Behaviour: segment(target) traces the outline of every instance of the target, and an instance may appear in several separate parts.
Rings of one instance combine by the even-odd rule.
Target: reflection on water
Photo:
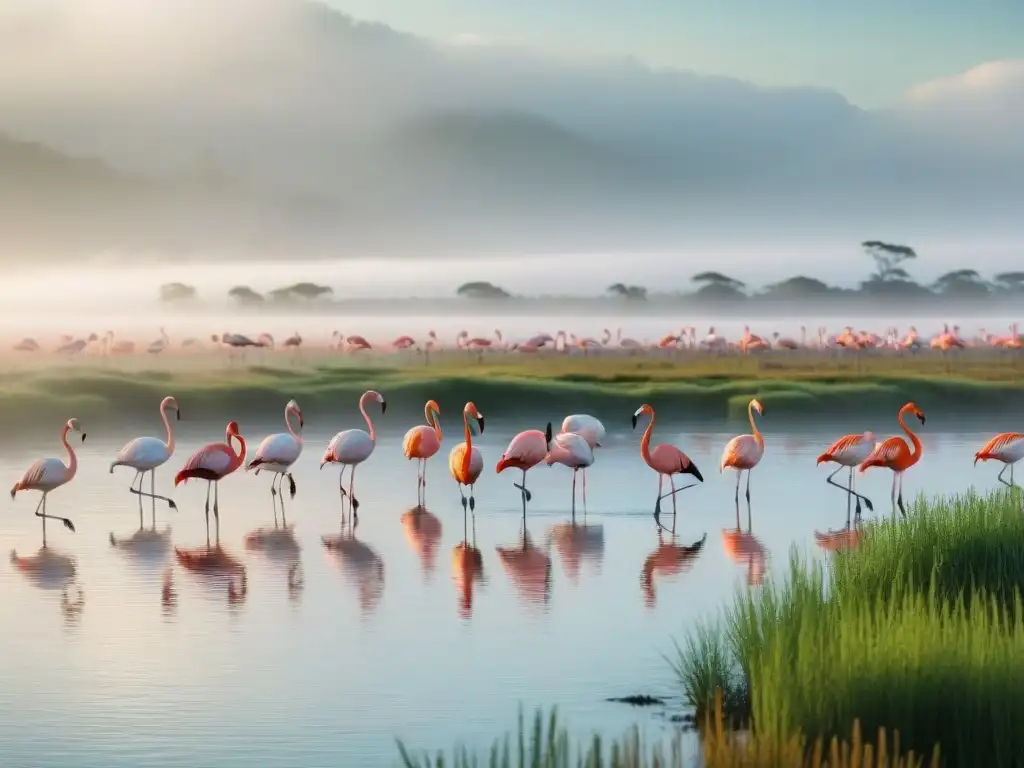
[[[188,549],[204,539],[205,483],[173,489],[178,506],[172,533],[145,514],[140,533],[137,502],[108,470],[110,459],[135,429],[110,426],[80,453],[79,475],[54,503],[74,509],[77,534],[53,533],[58,547],[39,552],[40,522],[26,510],[2,518],[0,547],[24,552],[0,572],[0,657],[6,661],[0,719],[5,764],[52,768],[187,768],[199,752],[207,768],[393,764],[395,737],[430,751],[461,741],[484,747],[514,726],[517,708],[556,705],[580,739],[594,730],[616,734],[638,719],[660,734],[647,713],[603,701],[624,691],[675,695],[663,656],[697,618],[715,615],[740,584],[761,581],[788,561],[767,556],[796,546],[814,555],[855,542],[858,529],[844,530],[848,499],[824,482],[829,468],[814,465],[821,446],[849,424],[767,435],[754,506],[734,502],[734,479],[713,475],[684,495],[674,537],[652,524],[653,480],[626,425],[612,427],[588,476],[588,511],[573,520],[566,472],[531,472],[530,536],[523,533],[521,492],[489,465],[479,479],[476,509],[459,524],[460,498],[453,493],[434,496],[429,511],[404,505],[412,485],[393,481],[409,468],[401,451],[401,433],[380,431],[374,453],[358,470],[367,493],[358,528],[339,528],[338,478],[317,469],[316,455],[336,426],[307,424],[308,454],[293,469],[302,492],[288,504],[288,523],[274,525],[264,480],[240,473],[226,478],[220,543]],[[992,429],[987,424],[975,432],[928,433],[923,460],[906,480],[907,493],[964,491],[966,477],[984,489],[999,487],[993,473],[964,474]],[[683,446],[698,466],[713,466],[734,429],[697,432],[667,425],[665,440]],[[45,451],[53,436],[44,434],[0,447],[0,475],[20,473],[27,457]],[[495,418],[475,441],[484,455],[497,456],[523,424]],[[182,422],[179,451],[186,456],[220,426]],[[870,496],[888,491],[890,478],[866,474],[859,489]],[[446,465],[428,462],[429,483],[448,482]],[[703,533],[724,529],[722,547],[708,545]],[[423,578],[432,568],[451,568],[451,578]],[[158,492],[170,492],[170,477],[157,477]],[[415,653],[409,653],[410,627],[415,631]]]
[[[645,605],[649,608],[656,607],[655,576],[662,577],[675,576],[690,571],[703,549],[706,539],[706,532],[700,540],[687,545],[680,545],[673,533],[668,543],[664,539],[664,531],[659,526],[658,535],[658,547],[645,559],[641,573],[641,584],[643,589]]]
[[[766,573],[767,557],[767,551],[757,537],[753,534],[751,504],[747,500],[747,531],[742,530],[740,519],[740,504],[737,498],[735,504],[735,528],[731,530],[725,528],[722,532],[723,545],[728,556],[731,560],[739,565],[745,565],[747,570],[747,583],[753,587],[762,584]]]
[[[856,522],[839,530],[823,532],[815,531],[814,535],[817,546],[824,552],[834,552],[855,547],[860,543],[862,535],[860,524]]]

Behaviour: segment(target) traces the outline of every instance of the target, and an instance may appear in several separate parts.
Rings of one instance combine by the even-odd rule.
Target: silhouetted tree
[[[609,286],[605,291],[613,295],[630,300],[646,300],[648,292],[646,287],[634,285],[628,285],[621,283],[616,283]]]
[[[161,285],[159,291],[159,300],[163,302],[171,302],[195,299],[197,293],[195,287],[179,282],[173,282]]]
[[[819,297],[834,291],[829,285],[817,279],[804,276],[796,276],[771,285],[766,288],[762,295],[768,298],[777,299],[794,299]]]
[[[1024,292],[1024,272],[1020,271],[1010,271],[996,274],[993,279],[997,286],[1000,290],[1012,293],[1020,293]]]
[[[905,261],[918,258],[913,248],[904,245],[892,244],[881,241],[870,240],[862,242],[862,247],[874,261],[876,266],[875,272],[871,275],[868,282],[876,281],[907,280],[910,276],[899,266]]]
[[[293,285],[272,290],[268,293],[267,298],[273,301],[286,301],[295,299],[310,300],[315,300],[321,296],[334,293],[330,287],[308,282],[300,282]]]
[[[712,271],[705,271],[693,276],[690,280],[700,286],[695,292],[694,296],[702,299],[719,301],[728,300],[736,300],[746,298],[745,283],[741,281],[727,276],[721,273]]]
[[[982,279],[977,271],[972,269],[960,269],[948,272],[941,276],[934,282],[932,289],[941,295],[956,298],[980,298],[986,296],[990,293],[990,286]]]
[[[235,286],[228,291],[228,295],[242,304],[250,305],[255,304],[261,304],[265,300],[263,296],[247,286]]]
[[[478,299],[499,299],[510,298],[511,294],[498,286],[486,281],[475,281],[465,283],[457,288],[456,293],[459,297]]]

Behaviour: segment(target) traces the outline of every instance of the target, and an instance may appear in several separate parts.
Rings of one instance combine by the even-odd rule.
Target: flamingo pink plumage
[[[868,431],[862,434],[853,434],[844,436],[831,445],[827,450],[818,456],[816,464],[831,462],[840,465],[827,477],[826,482],[847,492],[848,496],[848,516],[849,514],[849,496],[856,499],[855,515],[859,517],[861,513],[861,501],[863,500],[869,511],[873,511],[872,502],[866,497],[854,491],[854,469],[868,457],[874,449],[876,442],[873,432]],[[845,467],[849,469],[849,484],[846,488],[837,483],[832,478]]]
[[[175,487],[193,478],[206,480],[208,484],[205,510],[208,534],[209,530],[210,492],[212,487],[214,491],[214,511],[216,530],[216,538],[219,542],[219,512],[218,495],[219,481],[243,465],[246,454],[246,442],[239,432],[238,422],[232,421],[227,424],[225,441],[207,444],[194,453],[175,477],[174,482]],[[232,444],[232,439],[237,439],[240,447],[236,454]]]
[[[689,457],[675,446],[668,444],[659,444],[651,452],[650,443],[656,416],[653,407],[645,403],[632,415],[632,423],[634,430],[641,415],[650,415],[650,420],[641,440],[640,449],[641,455],[646,464],[659,474],[658,497],[654,513],[656,522],[660,529],[660,500],[662,496],[663,481],[666,476],[670,479],[673,508],[673,532],[675,527],[676,507],[675,494],[683,488],[677,490],[674,483],[674,474],[691,474],[700,482],[704,480],[699,470]]]
[[[996,460],[1004,464],[996,479],[1010,488],[1014,487],[1013,472],[1013,466],[1024,457],[1024,434],[1016,432],[1005,432],[996,435],[988,442],[982,448],[975,456],[974,465],[979,461]],[[1009,483],[1004,479],[1003,475],[1008,469],[1010,473]]]
[[[526,503],[532,499],[532,495],[526,487],[526,472],[541,463],[547,455],[552,439],[552,425],[549,421],[544,432],[537,430],[528,430],[521,432],[515,436],[497,462],[496,470],[499,474],[508,468],[518,469],[522,471],[522,483],[513,484],[521,491],[523,503],[523,518],[525,526],[526,512]]]
[[[439,451],[442,439],[442,433],[438,420],[440,413],[439,405],[434,400],[428,400],[424,407],[426,424],[416,426],[409,430],[404,437],[403,444],[403,452],[407,459],[418,459],[417,474],[417,492],[419,505],[425,505],[425,467],[427,459],[431,458]]]
[[[747,470],[746,498],[749,503],[750,497],[750,472],[760,461],[764,452],[764,440],[754,421],[753,413],[763,414],[763,407],[758,400],[752,399],[748,405],[748,417],[752,433],[738,436],[731,439],[724,449],[720,463],[720,472],[728,467],[737,470],[737,476],[735,496],[738,502],[740,478],[742,471]]]

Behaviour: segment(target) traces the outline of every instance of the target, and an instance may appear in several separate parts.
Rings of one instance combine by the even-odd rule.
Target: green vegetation
[[[12,368],[0,374],[0,418],[9,429],[69,413],[84,419],[109,418],[115,414],[150,417],[160,397],[173,392],[191,418],[240,418],[277,412],[289,398],[298,398],[309,418],[355,409],[356,398],[369,387],[384,392],[397,416],[419,413],[426,398],[438,400],[444,413],[456,415],[467,400],[475,401],[484,413],[496,416],[534,413],[548,420],[584,408],[611,422],[648,401],[665,416],[717,420],[743,417],[750,397],[757,397],[765,406],[767,419],[817,418],[845,414],[893,416],[898,408],[911,399],[929,414],[1000,413],[1018,409],[1024,389],[1024,371],[1011,360],[993,356],[954,363],[952,374],[937,355],[920,360],[881,358],[839,362],[812,355],[779,362],[701,355],[672,359],[613,357],[528,359],[492,356],[481,363],[469,362],[463,352],[432,357],[429,366],[413,356],[408,363],[356,364],[321,355],[294,361],[290,353],[267,350],[249,354],[246,367],[206,355],[152,360],[112,360],[96,366],[87,360],[57,367]]]
[[[485,761],[464,748],[455,749],[448,760],[443,753],[418,759],[399,741],[399,750],[404,768],[474,768],[486,766],[490,768],[571,768],[680,768],[692,764],[692,756],[685,755],[679,734],[672,739],[667,752],[661,748],[645,746],[636,727],[630,730],[623,739],[606,744],[595,734],[588,744],[573,747],[567,730],[558,726],[556,713],[552,711],[545,731],[543,712],[537,711],[531,734],[526,733],[521,712],[517,740],[513,746],[508,737],[494,743]],[[855,720],[849,742],[834,738],[827,742],[820,738],[810,745],[800,735],[778,742],[754,736],[745,738],[724,727],[721,703],[719,699],[712,718],[706,722],[701,738],[702,765],[706,768],[915,768],[926,763],[912,751],[902,756],[898,732],[890,741],[884,729],[879,729],[876,743],[865,742],[862,738],[860,724]],[[940,750],[937,745],[931,752],[930,768],[940,768]]]
[[[919,498],[907,523],[888,520],[866,525],[859,548],[837,553],[831,568],[793,556],[788,580],[740,594],[721,622],[697,629],[682,647],[675,667],[689,702],[700,711],[708,711],[720,687],[733,720],[749,719],[758,737],[776,741],[797,732],[828,738],[857,716],[868,731],[883,725],[899,729],[903,744],[925,752],[938,742],[952,765],[1011,766],[1024,754],[1024,666],[1024,617],[1020,593],[1024,585],[1024,518],[1019,495],[1004,492],[982,497],[973,494],[929,503]]]

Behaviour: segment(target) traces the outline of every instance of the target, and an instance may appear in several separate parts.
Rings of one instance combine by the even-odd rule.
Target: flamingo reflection
[[[442,525],[440,519],[420,504],[411,508],[401,516],[401,521],[407,541],[415,554],[420,558],[423,571],[425,575],[433,572],[436,565],[437,549],[441,539],[442,531]]]
[[[687,572],[691,569],[702,551],[706,540],[706,534],[699,540],[689,545],[679,545],[674,534],[665,543],[663,531],[659,527],[658,536],[658,546],[644,561],[640,579],[644,594],[646,607],[654,607],[656,600],[654,580],[656,575],[663,577],[674,576]]]
[[[136,555],[161,555],[170,547],[171,539],[171,530],[169,526],[162,530],[158,530],[154,521],[151,526],[147,528],[142,525],[133,533],[129,536],[117,537],[111,532],[109,536],[110,545],[124,552]]]
[[[762,544],[752,533],[751,510],[749,502],[747,503],[748,515],[748,525],[746,533],[741,529],[739,502],[737,498],[736,503],[736,526],[734,530],[724,529],[722,533],[723,544],[727,555],[737,564],[745,564],[747,568],[747,580],[749,585],[754,586],[762,584],[765,575],[767,554]]]
[[[323,536],[322,541],[324,546],[337,560],[346,578],[356,586],[361,610],[364,615],[373,612],[378,606],[383,595],[385,576],[384,563],[379,554],[367,544],[355,538],[355,522],[343,522],[340,534]]]
[[[46,589],[51,589],[66,586],[76,575],[76,566],[74,560],[69,556],[63,554],[48,546],[42,546],[35,555],[18,555],[14,549],[10,554],[10,559],[13,565],[35,586]]]
[[[603,525],[580,523],[576,523],[575,520],[557,524],[549,529],[545,541],[549,549],[553,542],[562,560],[564,572],[574,583],[578,583],[583,559],[588,559],[594,562],[596,570],[600,571],[604,550],[604,536]]]
[[[301,549],[294,532],[294,524],[285,524],[272,527],[263,526],[248,533],[243,537],[246,550],[262,552],[269,558],[290,563],[296,559]]]
[[[535,604],[546,604],[550,599],[552,576],[551,560],[548,554],[532,543],[528,532],[523,525],[519,543],[512,547],[495,547],[506,572],[527,602]]]
[[[842,529],[824,532],[815,531],[814,534],[817,546],[825,552],[833,552],[856,547],[861,541],[863,533],[859,522],[854,522],[851,526],[849,522]]]
[[[296,601],[301,595],[302,590],[304,586],[304,576],[302,571],[301,564],[296,562],[289,568],[287,580],[287,584],[289,599]]]
[[[81,617],[85,604],[85,597],[83,589],[78,583],[63,587],[61,598],[61,610],[67,623],[76,623]]]
[[[452,559],[453,579],[459,589],[459,613],[461,618],[469,618],[472,613],[472,605],[476,583],[485,584],[481,551],[476,547],[475,536],[472,544],[468,541],[464,541],[454,547],[452,553]]]
[[[161,603],[164,609],[171,609],[177,605],[177,594],[174,588],[173,581],[173,569],[169,567],[164,571],[161,593]]]
[[[227,589],[227,601],[230,606],[238,606],[245,602],[248,592],[247,570],[243,567],[237,575],[232,577],[228,582]]]

